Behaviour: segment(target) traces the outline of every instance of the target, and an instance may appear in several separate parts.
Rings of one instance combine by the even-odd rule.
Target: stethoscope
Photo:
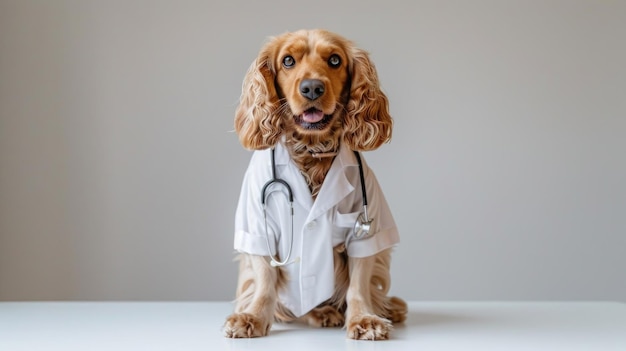
[[[283,266],[293,262],[289,261],[292,253],[294,234],[293,230],[294,224],[293,195],[291,187],[285,180],[276,177],[275,153],[275,149],[271,148],[271,156],[272,178],[263,186],[261,194],[261,201],[263,209],[266,242],[268,251],[270,254],[270,264],[274,267]],[[282,261],[276,260],[271,254],[269,234],[267,223],[267,210],[266,212],[267,203],[266,199],[268,194],[267,189],[274,184],[278,184],[284,187],[287,191],[286,198],[287,196],[290,205],[291,227],[291,237],[289,249],[286,258]],[[363,239],[370,236],[371,225],[374,219],[369,219],[367,208],[368,204],[367,199],[366,188],[362,163],[360,155],[357,151],[353,151],[358,163],[363,207],[363,211],[358,216],[354,225],[352,235],[346,239],[346,247],[350,240],[357,239]]]

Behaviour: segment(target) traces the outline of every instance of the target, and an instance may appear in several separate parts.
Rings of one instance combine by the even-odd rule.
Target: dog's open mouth
[[[332,118],[332,115],[325,115],[322,111],[313,107],[306,110],[300,115],[294,117],[296,123],[301,127],[308,130],[322,130],[328,125]]]

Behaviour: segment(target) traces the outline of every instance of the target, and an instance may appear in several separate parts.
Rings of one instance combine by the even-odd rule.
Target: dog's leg
[[[400,323],[405,321],[408,312],[408,308],[405,301],[397,297],[389,297],[388,294],[390,287],[391,280],[390,273],[391,250],[386,250],[375,255],[375,263],[370,281],[370,287],[371,301],[374,314],[388,319],[393,323]]]
[[[376,292],[372,289],[382,290],[383,289],[373,284],[378,278],[373,276],[375,271],[376,265],[380,259],[376,255],[363,258],[349,258],[350,281],[347,296],[347,309],[346,316],[348,337],[353,339],[368,340],[381,340],[389,338],[389,333],[392,327],[391,321],[380,316],[386,314],[384,311],[375,311],[373,302],[379,302],[371,300],[378,299],[381,291]],[[384,252],[377,255],[388,255],[388,252]]]
[[[268,334],[271,327],[277,299],[277,269],[271,266],[265,257],[245,254],[240,255],[240,266],[235,313],[228,317],[224,326],[224,332],[226,337],[235,338],[247,338],[264,336]]]

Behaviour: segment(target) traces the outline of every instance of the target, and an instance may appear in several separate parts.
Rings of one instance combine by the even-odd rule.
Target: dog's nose
[[[315,100],[324,94],[325,88],[324,84],[321,80],[315,79],[304,79],[300,84],[300,91],[301,95],[310,100]]]

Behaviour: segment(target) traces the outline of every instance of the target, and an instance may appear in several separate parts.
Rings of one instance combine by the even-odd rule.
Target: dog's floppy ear
[[[248,69],[243,82],[240,100],[235,116],[235,129],[243,146],[248,149],[255,150],[265,149],[274,146],[277,142],[283,130],[281,120],[276,112],[279,105],[279,101],[274,83],[275,79],[275,70],[273,66],[273,55],[275,43],[270,41],[260,52],[258,56]]]
[[[352,48],[350,69],[351,79],[351,84],[349,100],[347,106],[347,114],[344,121],[345,132],[344,139],[352,150],[366,151],[378,148],[382,143],[387,142],[391,139],[393,121],[390,115],[388,99],[380,88],[377,73],[374,65],[371,61],[367,52],[357,48]]]

